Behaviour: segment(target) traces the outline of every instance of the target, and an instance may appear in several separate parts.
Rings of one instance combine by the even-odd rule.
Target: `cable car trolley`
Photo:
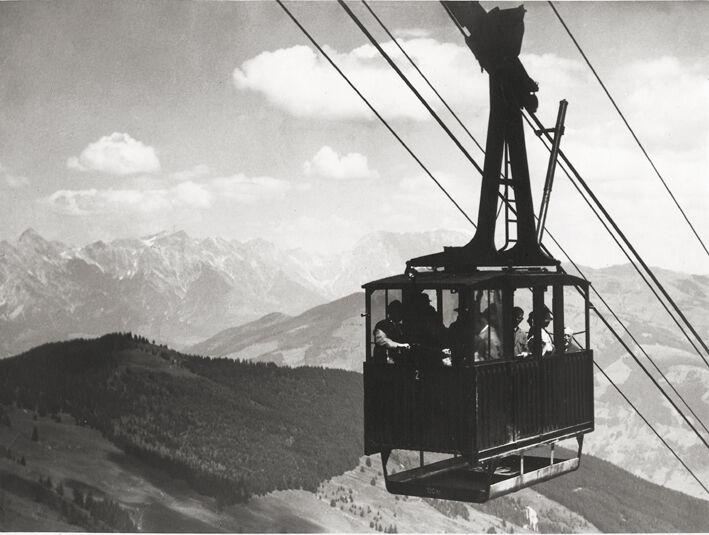
[[[561,101],[537,226],[534,217],[521,111],[537,111],[536,87],[519,60],[523,30],[524,8],[485,11],[477,2],[442,2],[466,36],[466,42],[490,77],[490,113],[476,234],[468,244],[407,261],[405,273],[366,283],[366,358],[364,365],[365,455],[381,453],[387,490],[392,493],[480,503],[574,470],[579,466],[584,434],[594,429],[593,364],[589,325],[589,282],[565,273],[541,244],[567,102]],[[498,249],[495,244],[498,204],[504,214],[504,245]],[[576,439],[576,454],[554,449],[556,443],[568,439]],[[419,453],[415,465],[411,454],[398,454],[397,449]]]

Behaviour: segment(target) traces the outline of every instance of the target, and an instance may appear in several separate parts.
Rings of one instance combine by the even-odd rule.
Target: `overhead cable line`
[[[443,192],[465,218],[474,226],[476,225],[467,214],[428,169],[403,140],[377,111],[366,98],[349,79],[317,42],[286,7],[281,0],[275,0],[278,4],[305,35],[320,53],[341,76],[363,101],[368,107],[400,143],[404,148],[414,159]]]
[[[667,384],[690,412],[694,418],[703,428],[709,434],[709,430],[707,427],[672,383],[666,376],[646,351],[641,344],[630,331],[622,320],[618,316],[605,299],[592,284],[591,286],[592,290],[622,328],[653,366]],[[588,280],[588,279],[580,268],[571,258],[554,236],[548,233],[549,236],[554,243],[561,251],[568,260],[583,279]],[[604,318],[595,310],[597,314],[605,324]],[[560,167],[566,172],[562,164],[560,162]],[[633,358],[637,361],[634,355],[630,353]]]
[[[334,62],[300,23],[297,19],[285,6],[281,0],[275,0],[311,42],[345,80],[350,86],[366,104],[409,153],[446,195],[449,199],[471,224],[473,227],[477,227],[472,220],[428,170],[418,157],[417,157],[393,129],[374,108]],[[607,324],[608,328],[619,341],[619,342],[624,343],[613,327]],[[601,314],[596,309],[596,313],[600,318]],[[645,420],[648,425],[652,428],[652,426]]]
[[[663,444],[671,451],[674,456],[697,482],[707,494],[709,494],[709,490],[698,477],[685,463],[678,455],[675,451],[662,437],[648,421],[633,403],[610,378],[602,368],[594,361],[595,366],[615,389],[635,411],[648,426]]]
[[[595,77],[598,82],[616,110],[642,152],[670,196],[694,235],[707,255],[709,257],[709,251],[693,225],[651,158],[615,101],[579,44],[569,28],[552,2],[548,0],[548,3],[564,28]]]
[[[347,5],[344,0],[338,0],[338,2],[343,9],[365,35],[380,54],[394,70],[413,93],[459,149],[482,175],[483,171],[466,149],[414,86],[403,73],[396,64],[362,23],[359,19],[350,9]]]
[[[478,171],[482,174],[481,168],[464,149],[456,137],[446,126],[413,85],[398,67],[387,53],[377,41],[345,3],[344,0],[338,0],[340,4],[346,12],[388,63],[392,66],[402,80],[422,103],[443,129],[461,150],[463,150],[467,158],[472,161]],[[679,408],[674,401],[660,385],[640,361],[634,353],[628,349],[629,353],[642,370],[655,385],[667,400],[682,417],[692,430],[709,450],[709,443],[701,434],[683,412]],[[602,321],[610,328],[609,323],[602,317]],[[383,26],[382,20],[378,20],[379,24]],[[503,201],[507,202],[509,201],[502,196]],[[618,336],[619,341],[624,344],[621,338]]]
[[[633,246],[614,220],[567,157],[563,151],[559,149],[558,154],[586,193],[601,212],[603,216],[648,275],[676,313],[706,352],[709,354],[709,348],[694,327],[687,318],[644,260]],[[529,116],[547,140],[551,141],[551,137],[549,133],[544,131],[544,126],[534,113],[528,113]],[[700,357],[709,368],[709,361],[699,352]],[[649,287],[651,285],[646,281]]]
[[[693,326],[682,312],[669,294],[617,225],[568,159],[563,151],[559,148],[558,155],[567,165],[581,185],[601,211],[627,247],[633,254],[660,291],[705,351],[709,354],[709,348]],[[530,117],[534,120],[538,128],[547,138],[551,143],[551,136],[536,115],[529,113]],[[691,338],[682,327],[680,329],[708,368],[709,362],[693,342]],[[679,322],[671,313],[644,276],[643,279],[659,300],[675,323],[679,326]],[[441,2],[449,16],[461,33],[465,36],[465,32],[448,8]],[[618,245],[638,271],[638,269],[620,244]],[[604,223],[604,226],[609,233],[613,237],[611,230]],[[594,212],[599,219],[603,223],[602,219],[594,209]],[[379,47],[380,53],[384,55],[387,54]],[[590,202],[586,201],[590,207]],[[567,173],[570,179],[572,177]]]
[[[484,152],[483,147],[479,144],[477,140],[447,103],[409,55],[399,43],[386,26],[376,14],[366,1],[361,1],[374,18],[380,25],[392,41],[411,64],[421,77],[427,84],[460,126],[468,135],[479,149]]]
[[[669,308],[658,292],[652,285],[648,279],[646,274],[641,271],[637,264],[623,246],[618,238],[606,222],[601,216],[598,210],[585,195],[580,185],[575,182],[574,179],[566,168],[563,162],[559,162],[559,166],[564,172],[571,183],[607,232],[627,259],[630,264],[645,283],[661,305],[685,337],[687,341],[697,353],[699,357],[703,359],[702,352],[695,342]],[[522,116],[533,131],[536,131],[530,119],[525,115]],[[544,140],[540,138],[546,149],[551,150]]]

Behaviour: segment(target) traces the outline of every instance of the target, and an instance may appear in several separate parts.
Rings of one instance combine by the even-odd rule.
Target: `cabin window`
[[[530,287],[485,289],[457,288],[425,288],[383,289],[371,291],[369,303],[368,358],[384,351],[377,347],[374,332],[378,323],[388,319],[392,304],[400,310],[399,321],[394,329],[398,342],[409,344],[411,348],[396,348],[385,352],[387,356],[380,361],[428,365],[442,363],[457,366],[465,366],[477,363],[533,357],[544,357],[588,349],[587,331],[587,305],[585,295],[580,295],[573,286],[554,285]]]
[[[554,299],[554,295],[562,294],[560,286],[558,290],[543,286],[535,286],[528,288],[517,288],[514,292],[512,313],[510,319],[512,333],[507,342],[515,357],[540,356],[549,356],[555,353],[556,348],[563,342],[563,298],[559,301]],[[526,333],[526,347],[524,342],[525,334]]]
[[[460,294],[457,290],[449,289],[440,290],[441,296],[441,314],[444,327],[449,328],[452,323],[456,320],[459,312]]]
[[[503,358],[504,323],[503,319],[504,309],[501,289],[487,289],[474,292],[474,299],[472,305],[472,309],[474,325],[474,362],[482,362],[497,360]]]
[[[587,315],[585,295],[581,293],[573,286],[566,286],[564,289],[564,352],[569,353],[585,349],[589,349],[587,337],[586,324],[586,315]]]
[[[387,309],[388,301],[387,303],[388,293],[392,290],[376,290],[371,293],[369,300],[368,321],[369,324],[367,329],[368,351],[367,357],[370,358],[375,352],[374,348],[375,342],[373,331],[378,323],[386,319]]]

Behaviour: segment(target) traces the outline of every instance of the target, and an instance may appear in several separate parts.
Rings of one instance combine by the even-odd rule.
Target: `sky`
[[[76,245],[180,229],[195,237],[263,238],[283,247],[326,253],[348,250],[365,234],[377,231],[402,232],[444,229],[474,231],[393,137],[354,95],[277,4],[269,2],[69,1],[0,2],[0,239],[14,240],[29,227],[46,237]],[[709,2],[558,2],[557,7],[705,243],[709,244],[709,81]],[[648,264],[691,273],[709,273],[709,260],[546,2],[527,2],[522,60],[530,76],[540,84],[538,117],[552,127],[561,98],[569,102],[562,148]],[[286,4],[474,220],[478,206],[480,176],[335,2],[295,2]],[[369,3],[476,138],[484,142],[488,109],[487,79],[439,2],[373,2]],[[546,227],[577,263],[598,267],[626,261],[564,175],[558,172]],[[348,3],[482,165],[483,155],[425,86],[361,3]],[[538,139],[526,131],[535,211],[541,198],[548,157]],[[484,2],[485,9],[518,5]]]

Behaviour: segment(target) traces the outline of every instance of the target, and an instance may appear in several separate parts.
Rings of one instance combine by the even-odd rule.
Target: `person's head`
[[[430,296],[426,293],[424,292],[420,292],[422,293],[417,294],[415,298],[415,302],[417,307],[420,308],[425,308],[429,306],[430,306]]]
[[[402,319],[403,315],[403,308],[402,304],[399,300],[395,300],[390,302],[388,308],[388,317],[394,321],[398,321]]]
[[[528,315],[527,321],[531,329],[534,325],[534,317],[533,312],[530,312]]]
[[[543,327],[548,327],[551,322],[553,318],[553,316],[550,310],[546,307],[545,306],[544,311]]]
[[[517,326],[523,321],[524,317],[524,312],[522,308],[518,307],[514,307],[513,310],[513,314],[515,325],[516,326]]]
[[[572,339],[574,334],[573,329],[569,328],[570,327],[565,327],[564,332],[564,340],[566,344],[570,343]]]

